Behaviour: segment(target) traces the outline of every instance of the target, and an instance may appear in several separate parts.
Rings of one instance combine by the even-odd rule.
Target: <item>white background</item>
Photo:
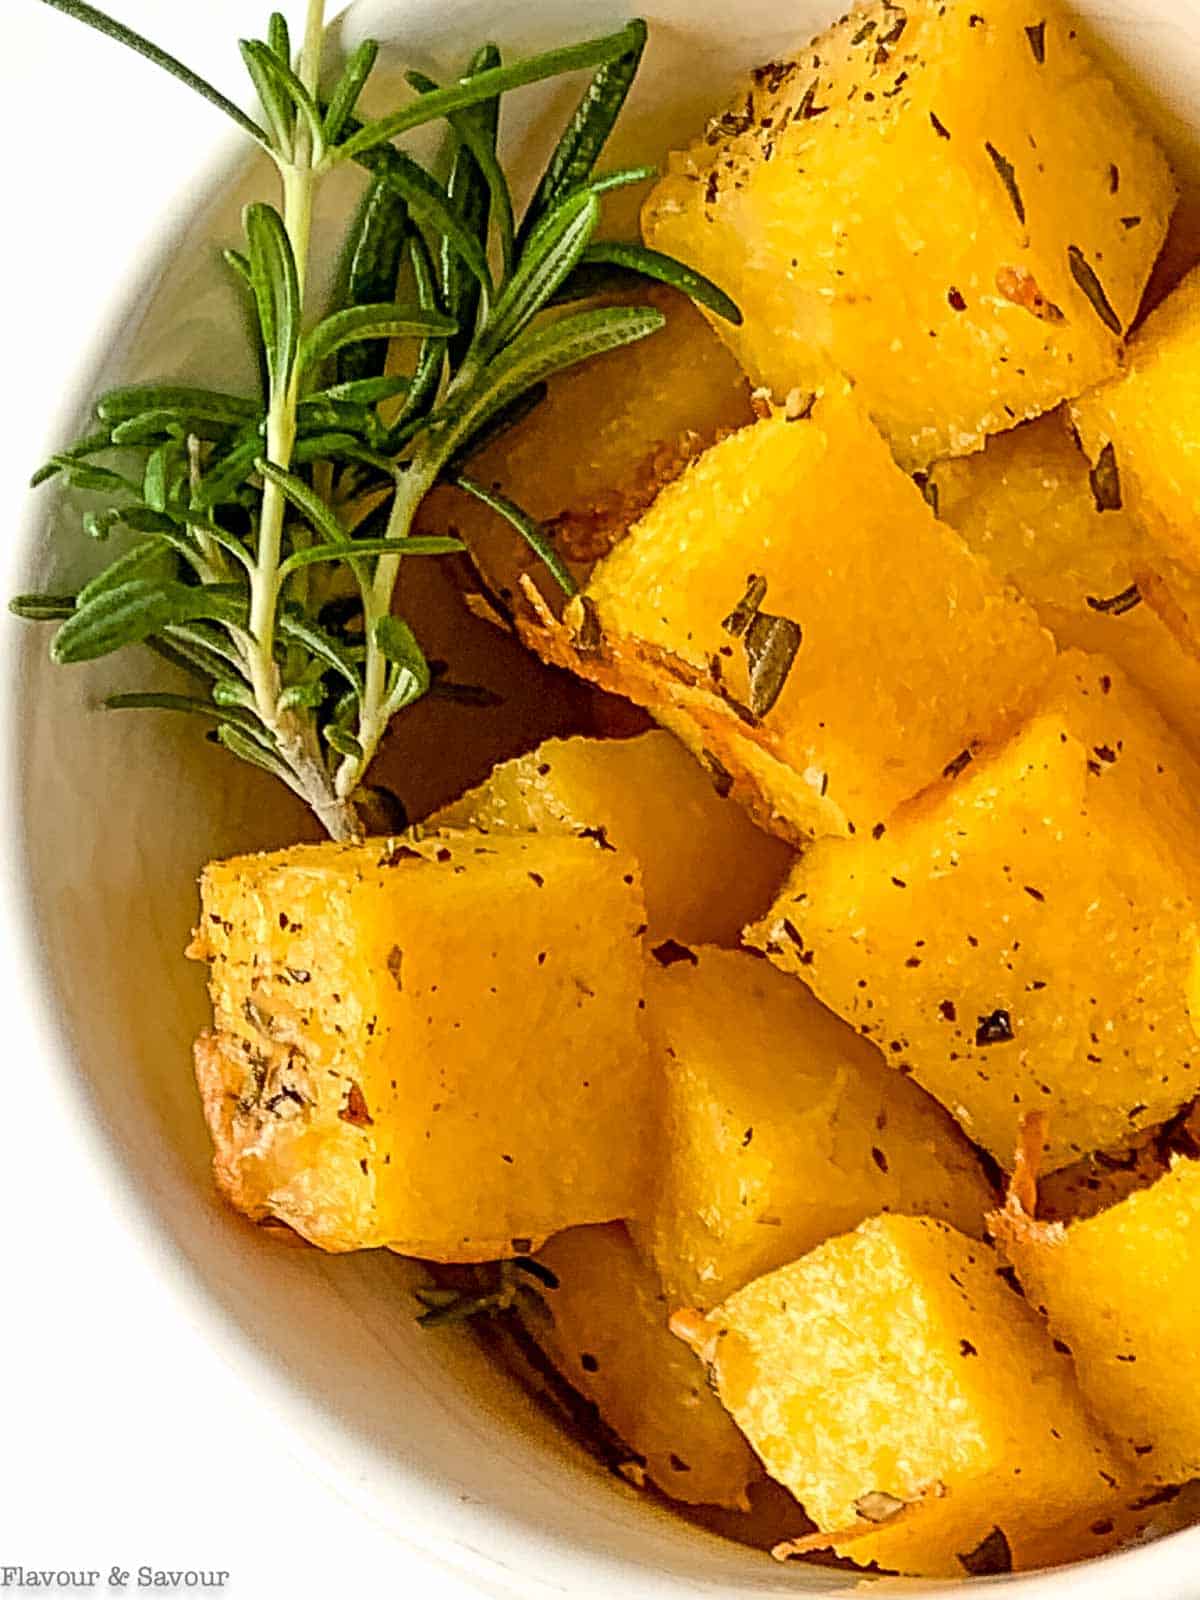
[[[18,1013],[6,1014],[0,1186],[0,1566],[100,1568],[102,1589],[111,1567],[225,1568],[233,1575],[224,1593],[259,1600],[379,1593],[459,1600],[478,1592],[424,1563],[368,1523],[305,1465],[159,1283],[141,1244],[101,1196],[95,1150],[72,1128],[59,1081],[42,1074]],[[59,408],[59,378],[76,369],[95,332],[95,310],[130,269],[171,193],[186,203],[188,181],[224,129],[221,117],[155,70],[34,0],[0,0],[0,101],[5,129],[4,222],[0,229],[0,305],[4,306],[0,507],[6,528],[14,525],[30,468],[49,444],[46,431]],[[107,10],[157,39],[238,98],[244,98],[236,37],[264,26],[268,0],[108,0]],[[299,22],[299,5],[282,5]]]

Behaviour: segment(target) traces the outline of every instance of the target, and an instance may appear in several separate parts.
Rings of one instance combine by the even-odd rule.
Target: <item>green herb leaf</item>
[[[578,585],[541,526],[510,499],[498,491],[491,489],[460,473],[452,480],[456,486],[501,516],[536,554],[554,578],[566,596],[571,597],[578,593]]]
[[[278,626],[282,635],[301,644],[313,655],[319,658],[346,680],[356,693],[361,692],[361,680],[355,661],[347,649],[330,633],[311,620],[285,609],[278,618]]]
[[[637,48],[644,35],[644,23],[634,22],[611,35],[535,55],[523,61],[478,74],[455,85],[424,96],[387,117],[366,124],[335,151],[340,159],[357,159],[413,129],[448,116],[452,112],[499,97],[513,89],[556,77],[571,71],[600,66]]]
[[[288,386],[298,344],[301,313],[297,267],[283,219],[272,206],[253,202],[245,210],[244,223],[248,243],[252,284],[272,388],[278,393]]]
[[[324,120],[315,100],[287,61],[280,58],[266,46],[254,41],[243,41],[241,46],[243,57],[248,66],[254,61],[262,75],[271,81],[278,95],[283,98],[288,107],[290,126],[293,112],[307,123],[312,143],[311,164],[318,166],[324,155]]]
[[[61,620],[72,615],[77,607],[75,594],[29,593],[15,596],[9,602],[9,612],[23,620],[40,622]]]
[[[743,320],[742,312],[733,300],[710,279],[670,256],[637,244],[626,244],[613,241],[601,241],[587,246],[580,259],[583,266],[609,266],[669,285],[733,325],[740,326]]]
[[[599,222],[599,202],[594,194],[578,190],[555,207],[531,234],[516,270],[490,316],[481,346],[486,358],[509,344],[527,325],[563,283],[581,257]]]
[[[413,217],[436,232],[455,252],[489,297],[492,293],[492,279],[485,252],[478,239],[464,223],[446,190],[415,161],[404,152],[388,148],[371,153],[366,162],[370,169],[385,180],[404,201]]]
[[[83,23],[141,55],[183,83],[224,113],[255,140],[269,149],[270,142],[267,134],[235,104],[179,61],[144,37],[107,16],[82,0],[42,0],[46,4]]]
[[[639,19],[628,24],[629,48],[619,56],[603,65],[593,78],[559,141],[522,222],[519,241],[524,242],[549,208],[564,192],[586,181],[590,176],[619,116],[640,66],[647,39],[647,25]]]
[[[264,445],[257,428],[253,433],[233,441],[225,454],[216,458],[202,477],[192,497],[192,508],[198,512],[208,512],[233,498],[253,469]]]
[[[286,17],[277,11],[272,13],[269,19],[267,36],[268,46],[278,59],[286,64],[291,66],[292,54],[289,26]]]
[[[166,540],[152,536],[115,560],[81,589],[77,599],[77,608],[82,609],[98,596],[135,578],[145,577],[155,567],[163,568],[159,577],[175,576],[175,560],[173,551]]]
[[[325,119],[324,134],[327,144],[333,145],[337,143],[348,120],[353,114],[363,88],[373,69],[379,53],[378,42],[367,39],[358,46],[347,62],[331,97]]]
[[[415,423],[427,415],[437,396],[446,366],[445,340],[431,339],[424,342],[417,359],[407,400],[387,441],[387,449],[398,451]],[[409,239],[409,256],[418,302],[423,308],[430,311],[440,309],[440,300],[434,266],[427,244],[417,231]]]
[[[329,542],[347,547],[351,540],[331,508],[299,477],[260,458],[255,465],[259,473],[277,485],[292,505],[304,515],[318,532]]]
[[[370,406],[407,393],[411,387],[411,380],[408,376],[396,374],[341,381],[320,392],[313,398],[320,399],[343,400]],[[339,354],[339,367],[341,356],[351,353],[352,346]]]
[[[404,556],[440,556],[464,551],[467,547],[458,538],[435,536],[412,536],[402,540],[390,539],[354,539],[349,551],[346,543],[314,545],[293,552],[281,565],[279,572],[281,582],[300,568],[327,562],[345,562],[349,553],[357,557],[370,557],[385,554],[398,554]]]
[[[111,448],[111,433],[107,428],[83,438],[66,450],[58,453],[32,476],[29,487],[33,489],[52,479],[64,470],[64,462],[77,462]]]
[[[544,327],[528,329],[493,361],[482,376],[441,420],[436,432],[439,459],[445,462],[490,419],[543,379],[593,356],[635,342],[662,329],[666,317],[653,308],[614,307],[577,313]]]
[[[362,761],[364,753],[361,743],[337,723],[325,725],[322,731],[323,736],[332,749],[345,758],[357,761]]]
[[[304,797],[293,775],[281,759],[240,727],[224,720],[216,730],[217,741],[238,758],[267,772]]]
[[[269,734],[253,715],[227,706],[221,707],[198,697],[168,692],[149,691],[116,694],[108,697],[104,703],[106,709],[115,711],[153,709],[193,715],[236,726],[261,741],[269,739]]]
[[[387,183],[377,175],[371,180],[349,232],[344,250],[343,289],[339,297],[341,306],[359,306],[394,301],[410,223],[407,206]],[[339,353],[337,376],[340,384],[382,375],[385,369],[387,353],[385,346],[348,347]]]
[[[411,628],[403,619],[389,614],[378,621],[375,630],[375,641],[383,657],[396,669],[388,693],[389,714],[394,714],[428,693],[432,682],[431,669]]]
[[[150,384],[123,387],[106,392],[97,403],[96,410],[100,419],[114,427],[152,412],[167,411],[178,414],[189,422],[210,421],[237,427],[258,420],[261,410],[255,401],[217,391],[176,385]]]
[[[307,372],[346,346],[360,341],[402,338],[449,338],[457,331],[455,322],[440,313],[390,304],[356,306],[332,314],[305,335],[299,346],[298,365],[302,372]]]
[[[102,591],[63,622],[52,643],[52,656],[59,664],[72,664],[95,659],[125,646],[138,643],[163,630],[168,624],[200,618],[226,619],[230,610],[210,587],[191,587],[177,582],[148,580],[141,577]]]
[[[257,41],[241,40],[239,47],[244,63],[253,83],[270,132],[274,149],[290,158],[293,148],[295,107],[278,80],[265,64],[278,67],[279,61],[269,47]]]

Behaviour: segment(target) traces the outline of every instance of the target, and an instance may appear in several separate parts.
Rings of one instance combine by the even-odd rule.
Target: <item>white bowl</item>
[[[230,1356],[349,1497],[406,1543],[417,1542],[493,1596],[663,1597],[827,1594],[859,1583],[851,1575],[778,1565],[657,1511],[579,1452],[460,1334],[423,1335],[414,1325],[403,1263],[384,1255],[333,1258],[273,1244],[218,1203],[209,1180],[209,1148],[191,1078],[190,1042],[205,1013],[201,972],[181,960],[194,912],[194,876],[207,857],[294,838],[306,825],[275,789],[164,716],[98,717],[93,706],[112,685],[144,681],[131,659],[64,673],[48,665],[43,635],[8,630],[2,738],[18,829],[12,870],[21,887],[8,906],[40,1071],[61,1076],[104,1148],[107,1193],[156,1255],[174,1256],[181,1315],[206,1321],[211,1342]],[[110,308],[108,357],[70,379],[54,442],[68,439],[93,395],[108,384],[155,375],[228,382],[230,300],[205,246],[235,239],[240,201],[264,182],[230,141],[216,148],[209,204],[187,209],[201,220],[180,234],[164,208],[161,253],[131,272],[124,301]],[[837,0],[741,0],[733,7],[688,0],[651,3],[651,50],[612,157],[656,154],[718,104],[737,70],[785,51],[829,21]],[[359,0],[341,26],[348,43],[370,34],[395,47],[395,59],[446,73],[489,37],[515,52],[604,31],[625,18],[613,0]],[[1080,7],[1111,47],[1180,163],[1200,171],[1200,14],[1193,0],[1092,0]],[[1194,1597],[1200,1529],[1078,1569],[1001,1581],[1024,1596]],[[56,580],[81,557],[81,542],[49,497],[28,504],[20,587]],[[538,142],[571,91],[524,91],[509,104],[508,138]],[[882,1584],[927,1593],[927,1584]]]

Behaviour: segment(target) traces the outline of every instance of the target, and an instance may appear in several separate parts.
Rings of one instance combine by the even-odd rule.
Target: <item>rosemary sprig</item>
[[[545,323],[539,313],[561,299],[581,299],[583,278],[615,270],[671,283],[733,321],[738,309],[708,280],[641,246],[594,243],[603,193],[649,175],[649,168],[596,176],[596,165],[635,76],[647,33],[638,20],[612,34],[508,64],[487,44],[453,85],[411,73],[412,101],[378,120],[361,122],[356,109],[379,52],[370,40],[352,54],[323,98],[324,0],[311,0],[295,60],[285,19],[272,15],[264,39],[241,41],[241,55],[260,102],[260,121],[154,44],[80,0],[42,0],[147,58],[203,96],[269,152],[279,175],[281,203],[254,202],[244,213],[244,247],[225,256],[247,293],[264,388],[257,398],[165,382],[113,390],[96,403],[99,427],[52,458],[33,483],[57,477],[100,500],[80,516],[83,530],[102,543],[120,529],[123,548],[78,593],[23,596],[11,603],[20,616],[58,623],[51,652],[60,663],[84,661],[142,642],[201,682],[204,693],[144,692],[114,696],[113,709],[158,709],[205,716],[222,746],[280,778],[309,804],[334,839],[362,836],[363,815],[380,809],[366,773],[393,716],[428,692],[445,692],[410,626],[391,612],[402,559],[458,552],[459,540],[414,537],[413,524],[424,496],[441,480],[480,500],[517,530],[568,594],[574,582],[538,524],[502,493],[476,484],[465,471],[471,454],[536,404],[554,372],[656,332],[664,318],[649,307],[584,308]],[[521,220],[496,149],[504,94],[582,68],[594,73]],[[353,162],[367,170],[367,187],[346,239],[333,302],[316,315],[306,293],[316,190],[332,169]],[[444,119],[452,147],[445,185],[392,142],[402,133]],[[393,361],[391,351],[414,340],[415,354]]]

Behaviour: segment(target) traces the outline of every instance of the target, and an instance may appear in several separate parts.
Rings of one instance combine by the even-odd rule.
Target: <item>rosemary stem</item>
[[[417,456],[399,480],[385,535],[397,545],[396,553],[379,556],[372,580],[364,589],[364,623],[366,654],[364,669],[364,690],[356,736],[362,751],[361,757],[346,758],[338,770],[336,785],[339,797],[352,797],[376,753],[391,717],[387,701],[387,662],[376,640],[377,623],[389,614],[403,556],[403,543],[410,534],[418,508],[437,479],[440,463]]]
[[[264,484],[255,565],[251,580],[250,637],[247,664],[257,712],[276,740],[280,755],[294,777],[296,792],[305,799],[332,838],[341,841],[362,837],[361,821],[349,797],[334,792],[312,719],[280,711],[281,676],[275,660],[275,621],[280,598],[279,570],[287,502],[279,484],[270,479]],[[313,137],[304,119],[298,118],[290,160],[277,155],[283,189],[283,221],[295,261],[301,304],[306,287],[311,243],[314,193],[318,175],[313,163]],[[296,441],[301,378],[295,362],[285,384],[272,387],[267,422],[267,460],[286,471],[290,468]],[[325,0],[309,0],[304,38],[298,61],[298,76],[314,98],[318,92],[323,50]]]

